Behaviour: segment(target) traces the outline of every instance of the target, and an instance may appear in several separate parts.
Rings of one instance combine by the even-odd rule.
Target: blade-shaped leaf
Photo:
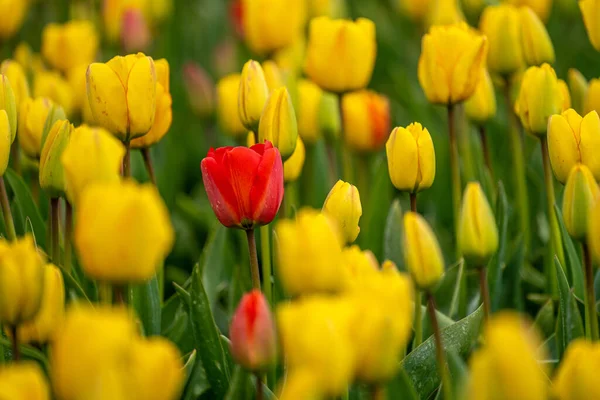
[[[129,304],[133,307],[141,321],[146,336],[153,336],[160,335],[161,331],[161,302],[158,282],[156,273],[151,279],[144,283],[130,285],[129,292]]]
[[[556,257],[554,262],[557,273],[559,294],[559,312],[556,333],[558,352],[561,357],[570,342],[576,338],[584,336],[584,329],[582,319],[576,304],[572,291],[569,287],[565,273],[558,259]]]
[[[565,248],[565,267],[568,272],[567,277],[571,287],[574,287],[574,294],[580,299],[584,299],[584,286],[583,267],[574,243],[567,231],[564,222],[561,211],[555,203],[555,213],[559,224],[564,250]]]
[[[405,271],[402,249],[402,230],[403,218],[402,211],[399,199],[395,199],[391,205],[387,216],[384,235],[383,259],[393,261],[401,271]]]
[[[509,207],[503,183],[499,181],[497,189],[497,195],[495,217],[499,235],[499,243],[497,252],[490,261],[488,268],[488,273],[491,307],[493,311],[498,310],[501,296],[501,288],[503,268],[506,262],[505,257],[507,245],[507,238],[509,214]]]

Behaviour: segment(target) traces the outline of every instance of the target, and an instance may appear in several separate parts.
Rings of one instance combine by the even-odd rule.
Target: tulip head
[[[507,0],[507,3],[522,7],[525,6],[531,9],[543,23],[547,22],[552,6],[552,0]]]
[[[554,49],[548,33],[543,23],[530,7],[525,6],[519,8],[519,12],[521,25],[521,45],[525,62],[529,65],[538,66],[547,63],[553,63],[555,59]]]
[[[585,112],[587,113],[591,111],[595,111],[600,113],[600,79],[595,78],[590,80],[585,99],[584,108]]]
[[[296,148],[290,158],[284,162],[283,168],[284,170],[284,183],[292,182],[296,181],[300,176],[304,165],[305,159],[305,147],[299,135],[297,138]]]
[[[273,92],[274,90],[286,85],[285,84],[282,72],[278,66],[274,61],[268,60],[262,63],[262,67],[265,78],[269,92]]]
[[[399,190],[414,193],[429,188],[433,183],[435,176],[436,166],[434,146],[428,130],[418,123],[412,123],[406,128],[398,127],[394,128],[386,144],[386,151],[388,163],[388,172],[393,185]]]
[[[41,71],[36,73],[33,88],[33,93],[34,97],[47,97],[55,103],[63,108],[65,113],[70,117],[73,115],[76,105],[76,97],[70,84],[57,71]]]
[[[355,241],[360,231],[359,222],[362,212],[362,208],[358,189],[354,186],[339,179],[329,193],[323,205],[322,211],[331,217],[336,223],[343,242],[347,243],[351,243]]]
[[[63,153],[69,142],[73,126],[68,120],[58,120],[52,126],[44,143],[41,154],[39,168],[39,179],[40,187],[47,192],[50,198],[57,198],[65,195],[65,187],[64,168],[61,159]]]
[[[524,65],[523,53],[521,47],[521,26],[520,15],[517,7],[504,3],[486,7],[481,16],[480,28],[481,32],[487,36],[489,44],[489,50],[487,56],[487,66],[491,72],[501,75],[508,76],[521,69]]]
[[[558,79],[558,83],[560,91],[562,95],[562,98],[563,102],[561,108],[561,112],[563,112],[567,110],[572,108],[570,92],[569,93],[569,88],[564,80],[560,79]]]
[[[6,16],[0,22],[0,40],[10,39],[20,28],[28,11],[30,3],[28,1],[16,0],[8,0],[0,3],[0,15]]]
[[[8,166],[11,144],[11,132],[9,120],[7,114],[5,110],[0,110],[0,176],[3,176]]]
[[[299,104],[297,116],[298,128],[298,133],[307,144],[315,144],[322,134],[320,123],[320,113],[322,101],[324,94],[321,88],[310,80],[303,79],[298,82],[298,88]]]
[[[84,123],[95,125],[95,124],[88,99],[86,78],[88,65],[80,65],[69,70],[67,74],[67,80],[71,88],[73,95],[74,110],[81,118]]]
[[[9,81],[14,94],[16,105],[16,113],[18,113],[21,102],[30,96],[29,84],[23,67],[17,62],[8,58],[0,64],[0,73],[8,78]]]
[[[578,338],[569,343],[554,378],[553,391],[556,398],[568,400],[582,400],[592,398],[596,398],[600,396],[600,388],[597,383],[597,376],[596,372],[600,366],[599,362],[600,358],[600,345],[582,338]]]
[[[24,100],[21,106],[19,116],[19,127],[18,132],[20,145],[25,154],[32,158],[38,158],[41,152],[43,132],[46,121],[51,109],[54,105],[52,101],[46,98],[39,98],[33,99],[29,98]]]
[[[152,34],[149,26],[149,22],[142,10],[132,7],[126,10],[125,10],[122,16],[121,43],[123,50],[128,53],[147,50],[152,41]]]
[[[258,126],[260,119],[269,97],[269,91],[263,70],[260,64],[253,60],[249,60],[244,66],[241,74],[238,92],[238,111],[240,120],[247,129],[253,131],[257,131]]]
[[[343,95],[342,101],[342,114],[344,133],[344,139],[349,148],[359,152],[371,152],[379,150],[384,144],[390,132],[390,111],[389,100],[385,96],[369,90],[362,90]]]
[[[233,137],[239,137],[247,133],[247,130],[242,123],[238,111],[238,91],[240,87],[240,74],[232,74],[218,80],[216,88],[217,106],[217,116],[220,128],[227,135]]]
[[[437,25],[441,26],[455,24],[466,21],[458,1],[454,0],[436,0],[431,2],[430,9],[427,16],[427,24],[429,27]]]
[[[274,90],[270,95],[260,119],[258,134],[259,142],[270,141],[279,151],[283,160],[287,160],[294,152],[298,136],[298,130],[295,111],[287,88],[282,86]]]
[[[408,212],[404,214],[403,225],[404,229],[403,244],[403,249],[406,265],[418,288],[422,290],[430,290],[434,288],[441,279],[444,272],[444,262],[441,250],[436,237],[426,220],[421,216],[414,212]]]
[[[49,23],[42,32],[42,38],[41,53],[51,66],[65,73],[72,68],[81,65],[88,65],[93,62],[97,55],[99,40],[94,24],[90,21],[80,20],[73,20],[63,24]]]
[[[4,364],[0,367],[0,399],[26,400],[50,400],[50,390],[43,371],[40,368],[37,363],[30,361],[23,362]]]
[[[598,16],[600,12],[600,8],[597,0],[580,0],[579,5],[581,12],[583,16],[584,23],[588,34],[589,39],[593,46],[597,51],[600,51],[600,27],[598,24]]]
[[[230,328],[231,346],[231,350],[234,360],[247,370],[256,372],[261,371],[275,363],[276,359],[276,336],[274,324],[268,302],[259,290],[254,290],[243,296],[233,316]]]
[[[4,110],[9,124],[10,131],[11,143],[14,139],[16,135],[17,129],[17,108],[18,104],[10,82],[8,76],[0,74],[0,110]]]
[[[209,116],[213,113],[215,105],[215,85],[212,79],[204,68],[193,62],[187,62],[183,68],[183,75],[188,101],[193,112],[200,117],[205,118]],[[237,118],[237,92],[239,85],[239,81],[237,81],[233,92],[235,95],[235,113]]]
[[[568,177],[563,197],[562,212],[565,226],[570,235],[575,239],[580,240],[585,239],[588,229],[592,205],[600,195],[600,189],[589,169],[584,164],[577,164],[572,169]]]
[[[470,120],[481,126],[485,124],[488,121],[495,117],[496,113],[496,100],[494,88],[492,80],[487,69],[484,69],[474,94],[465,102],[465,113]]]
[[[588,88],[588,83],[587,79],[583,76],[581,72],[576,69],[572,68],[568,72],[568,85],[570,92],[572,103],[573,108],[580,114],[584,113],[584,109],[586,96]]]

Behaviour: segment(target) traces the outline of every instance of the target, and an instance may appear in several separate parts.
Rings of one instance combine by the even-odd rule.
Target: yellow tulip
[[[347,282],[347,272],[341,262],[341,241],[335,225],[327,216],[311,209],[301,209],[297,214],[295,220],[281,220],[276,227],[276,233],[278,240],[278,273],[284,288],[288,294],[293,295],[307,294],[318,292],[338,292],[344,288]]]
[[[379,271],[379,264],[373,253],[368,250],[362,251],[356,244],[342,249],[342,256],[343,262],[350,275],[348,288],[353,289],[357,287],[362,287],[368,277],[375,274]]]
[[[588,113],[592,111],[600,112],[600,79],[595,78],[590,80],[585,99],[584,108],[584,112]]]
[[[38,365],[30,360],[23,362],[0,365],[0,399],[13,400],[50,400],[50,391],[44,374]]]
[[[272,58],[281,70],[286,72],[295,76],[301,75],[306,51],[306,39],[303,32],[299,36],[295,38],[291,44],[277,51],[273,54]]]
[[[90,106],[87,93],[87,65],[80,65],[80,66],[72,68],[68,71],[67,80],[70,86],[73,96],[74,109],[81,117],[84,123],[94,125],[94,120]]]
[[[7,114],[5,110],[0,110],[0,176],[3,176],[8,166],[11,144],[11,131],[9,121]]]
[[[0,19],[0,40],[3,41],[11,37],[19,30],[28,11],[30,1],[26,0],[4,0],[0,2],[0,15],[5,16]]]
[[[256,131],[262,114],[269,97],[269,91],[261,65],[257,62],[253,60],[249,60],[244,66],[241,75],[238,96],[238,108],[239,118],[243,125],[249,130]]]
[[[113,133],[122,141],[127,142],[132,139],[146,134],[151,129],[154,122],[156,103],[156,69],[153,59],[139,52],[138,54],[122,57],[118,55],[106,63],[93,63],[88,67],[87,76],[87,88],[90,107],[96,123]]]
[[[42,136],[46,119],[51,109],[54,105],[52,101],[46,98],[40,97],[35,99],[27,98],[21,105],[19,116],[18,130],[19,144],[25,153],[32,158],[38,158],[41,152]]]
[[[88,65],[95,60],[98,49],[99,39],[94,24],[90,21],[81,20],[77,21],[73,20],[63,24],[49,23],[44,29],[42,33],[42,38],[41,53],[51,66],[61,71],[65,72],[80,65]]]
[[[587,244],[594,259],[596,263],[600,263],[600,202],[597,198],[593,204],[590,214],[590,218],[588,224]]]
[[[527,69],[523,77],[520,90],[519,95],[515,104],[515,111],[519,115],[521,122],[526,130],[535,135],[540,136],[545,135],[548,127],[548,121],[551,116],[555,114],[559,114],[562,110],[563,98],[554,69],[547,64],[544,64],[540,67],[531,67]]]
[[[572,101],[572,105],[575,110],[580,114],[584,112],[584,108],[586,96],[588,88],[588,82],[586,78],[577,69],[571,68],[568,72],[568,86],[570,90],[570,94]]]
[[[242,20],[244,32],[244,39],[252,51],[259,54],[265,54],[284,47],[291,44],[296,37],[302,32],[306,19],[305,0],[242,0],[242,5],[243,13]]]
[[[589,169],[584,164],[578,164],[574,166],[569,174],[563,197],[562,212],[565,226],[570,235],[575,239],[580,240],[585,239],[588,229],[591,208],[593,204],[600,195],[600,189]]]
[[[76,106],[76,98],[71,86],[61,75],[53,71],[44,71],[36,74],[33,87],[33,93],[34,97],[46,97],[62,107],[68,116],[72,116]]]
[[[351,243],[355,241],[360,232],[359,221],[362,214],[362,208],[358,189],[354,186],[339,179],[329,193],[323,205],[322,211],[330,217],[338,225],[338,231],[341,236],[341,240],[346,243]]]
[[[578,338],[571,342],[568,346],[556,373],[554,379],[553,392],[558,400],[582,400],[600,398],[600,387],[597,383],[597,372],[600,367],[600,345],[582,338]]]
[[[483,125],[496,115],[496,100],[493,82],[486,68],[484,70],[474,93],[465,103],[465,112],[468,118],[479,125]]]
[[[457,234],[458,240],[458,245],[462,254],[469,266],[477,268],[485,267],[490,259],[497,250],[498,246],[498,231],[494,215],[489,203],[479,183],[475,182],[470,182],[467,186],[464,193]]]
[[[406,265],[419,289],[424,290],[430,290],[434,288],[441,279],[444,272],[444,263],[443,256],[436,237],[426,220],[421,216],[414,212],[407,212],[404,216],[403,223],[404,231],[403,248]]]
[[[298,136],[298,131],[295,111],[287,88],[283,87],[279,87],[273,91],[268,100],[261,115],[258,133],[259,142],[262,143],[266,140],[270,141],[279,151],[283,161],[286,161],[294,152]]]
[[[461,24],[446,26],[435,26],[422,38],[422,47],[418,67],[418,79],[427,98],[431,103],[448,105],[458,103],[469,98],[474,92],[479,81],[481,69],[484,65],[487,49],[487,40],[485,36],[479,34],[462,22]]]
[[[32,237],[28,235],[12,243],[0,240],[0,322],[6,326],[13,327],[33,319],[37,314],[40,308],[44,283],[44,265],[42,257],[38,253]]]
[[[540,19],[545,22],[547,21],[552,7],[552,0],[505,0],[510,4],[517,6],[526,6],[532,9],[539,18]]]
[[[428,26],[457,24],[466,20],[459,5],[457,0],[433,0],[431,4],[427,19]]]
[[[569,109],[561,114],[554,115],[550,118],[548,126],[548,148],[552,169],[557,180],[564,184],[571,170],[575,165],[580,163],[587,166],[596,179],[600,179],[600,161],[596,156],[600,148],[600,119],[595,110],[582,117],[575,110]]]
[[[558,82],[559,88],[561,92],[563,101],[561,109],[563,112],[571,108],[572,108],[571,102],[571,98],[569,90],[569,88],[564,80],[558,78]]]
[[[308,13],[310,17],[327,16],[334,18],[344,17],[346,10],[345,0],[308,0]]]
[[[219,80],[216,87],[217,97],[217,115],[220,128],[227,136],[238,137],[247,133],[247,130],[241,122],[238,111],[238,90],[240,86],[240,74],[231,74]]]
[[[401,11],[413,20],[417,22],[422,22],[427,15],[432,3],[436,0],[399,0],[400,7]]]
[[[44,283],[43,292],[40,309],[36,316],[31,320],[19,326],[18,331],[18,337],[20,342],[25,343],[45,343],[51,341],[56,333],[62,325],[65,311],[65,290],[61,270],[52,264],[47,264],[44,268]]]
[[[40,157],[39,172],[39,179],[40,187],[47,193],[50,198],[55,198],[62,197],[65,192],[65,184],[64,169],[61,160],[62,155],[69,142],[73,127],[68,120],[59,120],[53,124],[45,140]]]
[[[17,129],[17,108],[18,104],[15,97],[11,84],[7,76],[0,74],[0,110],[5,111],[6,116],[8,120],[10,130],[11,144],[14,139],[16,135]]]
[[[429,188],[433,183],[435,177],[436,165],[434,146],[428,130],[418,123],[412,123],[406,128],[398,127],[394,128],[386,144],[386,150],[388,165],[388,172],[393,185],[399,190],[414,193]]]
[[[345,94],[342,98],[342,116],[344,132],[344,141],[349,148],[359,152],[377,151],[384,145],[388,137],[390,130],[390,109],[389,100],[385,96],[369,90],[361,90]]]
[[[600,51],[600,28],[598,24],[598,20],[600,13],[600,1],[596,0],[580,0],[579,5],[583,18],[588,35],[589,39],[593,46],[596,50]]]
[[[77,221],[75,229],[75,243],[84,270],[89,276],[102,281],[121,283],[146,281],[152,277],[159,265],[172,249],[174,234],[167,209],[156,188],[150,184],[140,185],[130,181],[92,185],[83,192],[77,204]]]
[[[300,136],[298,136],[296,145],[295,149],[293,153],[284,163],[284,181],[287,183],[296,181],[300,176],[304,165],[305,157],[305,147]]]
[[[274,90],[279,88],[285,86],[283,77],[282,73],[277,64],[274,61],[268,60],[262,63],[262,67],[269,92],[273,92]]]
[[[530,7],[520,7],[519,12],[521,27],[521,44],[525,61],[529,65],[537,66],[546,63],[553,63],[555,59],[554,49],[548,33],[544,25]]]
[[[311,81],[306,79],[302,79],[298,83],[299,106],[297,115],[298,129],[299,134],[306,143],[311,145],[317,142],[322,134],[320,124],[320,113],[323,95],[322,89],[317,85]]]
[[[23,68],[23,70],[28,72],[32,70],[33,58],[33,54],[31,48],[27,42],[21,41],[16,47],[13,53],[13,57],[16,62]]]
[[[20,64],[12,60],[6,59],[0,65],[0,74],[1,74],[7,77],[14,94],[16,105],[17,113],[22,102],[30,96],[29,84],[24,71]]]
[[[508,76],[524,67],[524,62],[523,53],[521,47],[521,23],[518,9],[514,6],[505,3],[494,6],[490,6],[486,7],[481,16],[480,31],[488,37],[489,49],[487,57],[487,65],[490,71],[504,76]]]
[[[371,20],[360,18],[355,22],[344,20],[333,20],[327,17],[317,17],[310,20],[308,44],[304,71],[309,77],[323,89],[334,92],[344,92],[363,88],[367,86],[371,78],[376,56],[375,25]]]

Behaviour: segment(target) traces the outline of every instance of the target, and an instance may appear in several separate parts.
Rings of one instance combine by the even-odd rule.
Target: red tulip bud
[[[126,53],[130,53],[147,50],[148,47],[151,41],[151,36],[148,24],[141,10],[136,8],[130,8],[123,13],[122,21],[121,42]]]
[[[236,362],[248,370],[253,371],[258,371],[262,370],[275,362],[276,354],[276,337],[274,325],[271,313],[267,302],[262,293],[258,289],[244,295],[233,317],[230,328],[231,346],[232,355]]]
[[[204,117],[208,116],[213,112],[214,106],[214,94],[215,88],[213,80],[201,66],[193,62],[187,62],[183,67],[183,76],[187,93],[191,108],[199,116]]]

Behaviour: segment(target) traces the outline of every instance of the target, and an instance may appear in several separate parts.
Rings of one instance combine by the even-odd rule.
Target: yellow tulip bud
[[[600,202],[597,198],[593,204],[590,214],[590,218],[588,224],[587,244],[594,259],[595,263],[600,263]]]
[[[65,290],[61,270],[51,263],[44,266],[44,283],[43,292],[40,309],[36,316],[31,320],[19,326],[18,331],[18,337],[20,342],[25,343],[45,343],[52,340],[55,334],[62,325],[65,311]]]
[[[0,365],[0,399],[23,400],[50,400],[50,391],[44,374],[40,368],[36,363],[29,361],[23,362]]]
[[[81,258],[83,269],[89,276],[99,280],[120,283],[145,281],[153,276],[158,266],[170,252],[173,244],[174,234],[167,209],[155,187],[149,184],[139,185],[131,181],[93,185],[84,191],[77,206],[77,223],[75,229],[75,244]]]
[[[429,188],[433,183],[435,177],[436,167],[434,145],[428,130],[418,123],[412,123],[407,128],[397,127],[393,130],[386,144],[386,151],[388,163],[388,172],[393,185],[399,190],[414,193]]]
[[[598,0],[579,0],[579,7],[581,11],[589,39],[593,46],[596,50],[600,51],[600,27],[598,24],[598,16],[600,12],[600,5]]]
[[[493,83],[487,69],[484,69],[474,94],[465,102],[465,112],[468,118],[479,125],[483,125],[496,115],[496,98]]]
[[[13,91],[16,103],[17,113],[21,104],[26,98],[30,97],[30,92],[28,80],[22,66],[18,62],[8,59],[0,63],[0,73],[7,77]]]
[[[41,152],[42,140],[45,123],[50,111],[54,105],[52,101],[46,98],[40,97],[35,99],[27,98],[21,105],[19,116],[18,131],[19,139],[19,143],[25,154],[32,158],[38,158]]]
[[[578,113],[582,114],[584,110],[585,101],[588,88],[588,84],[587,80],[577,69],[571,68],[568,72],[568,84],[570,91],[572,102],[572,106]]]
[[[65,192],[65,186],[64,169],[61,160],[62,155],[69,142],[73,126],[68,120],[60,120],[55,122],[49,132],[42,149],[39,167],[39,179],[40,187],[45,190],[50,198],[55,198],[62,197]]]
[[[489,49],[487,57],[487,64],[490,71],[501,75],[508,76],[522,68],[524,65],[523,53],[521,47],[521,23],[518,9],[511,5],[503,3],[498,5],[486,7],[481,16],[480,28],[481,32],[487,36],[489,44]]]
[[[400,8],[403,13],[413,20],[417,22],[422,22],[427,15],[430,9],[431,5],[435,0],[399,0]]]
[[[263,143],[266,140],[270,141],[277,148],[281,154],[282,160],[285,161],[292,155],[295,149],[298,137],[298,132],[296,116],[288,90],[284,87],[280,87],[272,92],[268,100],[260,119],[258,135],[259,143]]]
[[[61,71],[65,72],[80,65],[88,65],[95,60],[98,49],[99,39],[94,25],[91,21],[79,20],[73,20],[63,24],[49,23],[42,32],[42,38],[41,53],[51,66]]]
[[[11,243],[0,241],[0,322],[6,326],[15,326],[33,319],[37,314],[40,308],[44,283],[44,264],[42,258],[38,253],[32,237],[28,235],[23,238]]]
[[[68,117],[72,116],[76,108],[76,98],[71,86],[60,74],[54,71],[45,71],[43,72],[38,72],[35,76],[33,90],[34,97],[46,97],[62,107]]]
[[[342,260],[349,273],[349,282],[348,289],[354,289],[365,284],[367,278],[379,271],[379,264],[373,253],[368,250],[362,252],[358,245],[353,245],[342,250]]]
[[[249,130],[256,131],[262,114],[269,97],[269,91],[261,65],[257,62],[253,60],[249,60],[244,66],[241,75],[238,96],[238,111],[240,120],[245,127]]]
[[[231,74],[219,80],[216,87],[217,97],[217,115],[220,128],[227,136],[238,137],[247,133],[247,130],[242,123],[238,111],[238,90],[240,86],[240,74]]]
[[[565,226],[570,235],[575,239],[579,240],[583,240],[586,236],[588,229],[588,225],[590,218],[590,211],[593,204],[600,194],[600,189],[589,169],[584,164],[578,164],[574,166],[569,174],[563,197],[562,212]]]
[[[17,129],[17,105],[14,93],[8,78],[6,75],[0,75],[0,110],[4,110],[6,114],[8,120],[10,131],[10,136],[11,138],[10,143],[12,143],[16,135]]]
[[[74,107],[81,117],[84,123],[91,124],[95,124],[91,110],[87,94],[87,86],[86,79],[88,65],[81,65],[71,69],[68,72],[67,80],[71,88],[73,95]]]
[[[457,24],[466,20],[459,5],[457,0],[434,0],[430,7],[427,18],[428,26]]]
[[[87,90],[90,107],[96,123],[113,133],[121,140],[125,142],[145,134],[151,129],[154,122],[156,103],[156,86],[157,78],[156,69],[153,59],[140,53],[125,56],[126,57],[116,56],[106,63],[93,63],[88,67],[87,76]]]
[[[284,163],[284,182],[293,182],[297,180],[300,176],[304,165],[305,157],[305,147],[300,136],[298,136],[296,145],[295,149],[293,153]]]
[[[548,20],[552,5],[552,0],[505,0],[510,4],[517,6],[526,6],[532,9],[538,17],[538,18],[544,22]]]
[[[521,44],[525,61],[529,65],[537,66],[546,63],[553,63],[555,59],[554,49],[550,38],[544,25],[531,8],[527,7],[520,7],[519,12],[521,24]]]
[[[583,400],[596,398],[600,398],[600,387],[597,383],[597,372],[600,367],[600,345],[582,338],[571,341],[568,346],[556,373],[554,379],[553,391],[555,398],[563,400]]]
[[[29,71],[32,69],[33,57],[33,53],[30,46],[27,42],[21,41],[16,47],[13,53],[13,57],[16,62],[22,67],[24,71]]]
[[[548,126],[548,148],[552,169],[557,180],[564,184],[570,172],[575,165],[580,163],[586,165],[596,179],[600,179],[600,161],[596,156],[600,147],[600,119],[595,110],[582,117],[575,110],[569,109],[561,114],[554,115],[550,118]]]
[[[430,290],[434,288],[441,279],[444,272],[444,263],[443,256],[436,237],[426,220],[418,214],[413,212],[408,212],[404,214],[403,224],[404,230],[403,247],[404,255],[407,267],[411,274],[417,286],[422,290]]]
[[[341,241],[335,225],[327,216],[311,209],[301,209],[297,214],[295,220],[281,220],[276,227],[276,232],[279,246],[278,251],[278,272],[284,289],[291,295],[296,295],[320,292],[337,292],[343,289],[347,283],[347,277],[345,269],[341,262]]]
[[[0,20],[0,40],[4,40],[13,36],[20,28],[27,13],[30,2],[22,0],[9,0],[0,2],[0,15],[6,16]]]
[[[428,100],[435,104],[454,104],[467,99],[473,94],[479,81],[481,69],[484,65],[487,49],[487,38],[470,28],[464,23],[447,26],[435,26],[422,38],[422,48],[418,66],[418,78],[421,86]],[[446,54],[450,46],[452,47],[452,57]]]
[[[562,103],[561,111],[563,111],[567,110],[571,108],[571,98],[570,94],[569,89],[566,82],[562,79],[558,79],[558,84],[562,97],[563,102]]]
[[[299,105],[298,112],[298,130],[299,134],[306,143],[313,144],[321,137],[320,116],[321,105],[323,96],[323,92],[321,88],[310,80],[303,79],[298,82]]]
[[[5,110],[0,110],[0,176],[3,176],[8,166],[11,144],[11,131],[9,121],[7,114]]]
[[[457,234],[460,251],[468,264],[473,267],[478,268],[485,267],[490,259],[497,250],[498,246],[498,231],[494,215],[489,203],[479,183],[475,182],[470,182],[467,186],[464,193]]]
[[[345,94],[342,99],[342,114],[344,133],[344,139],[349,148],[360,152],[377,151],[383,146],[390,132],[390,111],[389,100],[385,96],[369,90],[361,90]]]
[[[351,243],[355,241],[360,231],[359,222],[362,212],[362,208],[358,189],[354,186],[339,179],[329,193],[323,205],[322,211],[328,215],[337,223],[338,231],[341,235],[342,242]]]
[[[268,60],[263,63],[262,67],[269,92],[273,92],[274,90],[279,88],[285,86],[283,78],[282,73],[277,65],[274,61]]]
[[[327,17],[318,17],[311,19],[309,27],[309,37],[306,57],[305,74],[323,89],[334,92],[345,92],[366,87],[370,81],[374,66],[376,54],[375,25],[371,20],[359,17],[356,22],[338,19],[334,20]]]
[[[94,183],[112,183],[121,181],[120,172],[125,151],[124,146],[108,132],[101,128],[91,128],[83,124],[71,133],[71,138],[61,157],[64,169],[67,199],[73,204],[77,204],[81,195],[88,186]]]
[[[341,117],[340,113],[339,100],[338,96],[332,93],[323,92],[320,105],[319,118],[319,125],[322,133],[328,141],[335,142],[340,135],[342,127],[341,124]]]
[[[523,77],[520,90],[519,95],[515,104],[515,111],[519,115],[521,122],[527,131],[538,136],[544,136],[547,130],[549,118],[553,115],[561,113],[563,102],[563,96],[559,87],[555,71],[548,64],[544,64],[540,67],[531,67],[527,69]]]
[[[590,80],[588,88],[585,99],[584,108],[586,114],[592,111],[600,112],[600,79],[595,78]]]

